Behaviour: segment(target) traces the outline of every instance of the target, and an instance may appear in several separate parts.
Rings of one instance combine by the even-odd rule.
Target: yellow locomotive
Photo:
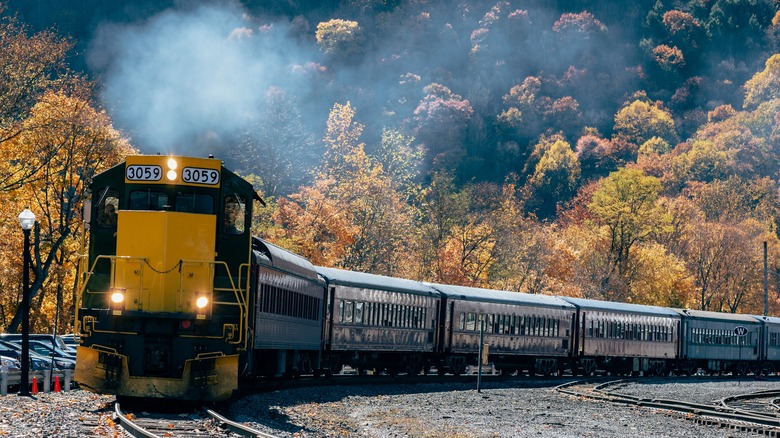
[[[225,168],[219,159],[140,155],[127,157],[126,161],[96,176],[91,185],[92,198],[84,208],[89,240],[80,262],[78,289],[81,297],[76,316],[77,330],[80,334],[75,381],[91,391],[129,397],[170,398],[189,400],[226,400],[238,386],[238,375],[251,347],[249,336],[252,240],[249,227],[254,199],[262,202],[249,183]]]

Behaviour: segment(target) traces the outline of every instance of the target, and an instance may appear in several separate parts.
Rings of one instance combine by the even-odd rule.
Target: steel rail
[[[269,434],[263,432],[237,422],[235,422],[224,417],[212,410],[206,408],[205,412],[214,420],[224,425],[229,430],[234,433],[247,437],[272,438],[277,438],[276,436]]]
[[[114,421],[120,424],[127,433],[136,438],[160,438],[159,436],[152,433],[139,426],[124,415],[120,408],[119,402],[115,403]]]
[[[570,388],[576,385],[584,385],[594,383],[586,381],[575,381],[560,385],[555,389],[560,392],[571,395],[609,402],[647,407],[718,419],[740,422],[744,424],[731,424],[737,427],[743,427],[747,424],[757,425],[755,427],[767,427],[772,429],[762,429],[768,432],[776,433],[780,432],[780,418],[750,411],[735,409],[719,405],[707,405],[677,400],[642,398],[624,394],[606,393],[604,388],[608,386],[626,382],[625,380],[601,383],[589,392],[576,391]]]

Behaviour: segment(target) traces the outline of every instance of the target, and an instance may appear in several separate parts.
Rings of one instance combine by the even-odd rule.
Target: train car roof
[[[498,303],[530,305],[530,306],[545,307],[568,308],[574,309],[573,305],[553,296],[523,293],[489,289],[450,285],[427,283],[432,287],[448,297],[449,298],[471,301],[478,301]]]
[[[750,323],[755,323],[760,322],[754,315],[738,314],[688,309],[671,309],[687,318],[700,319],[736,321]]]
[[[759,315],[754,315],[752,316],[762,322],[766,322],[772,324],[780,324],[780,318],[778,317],[767,316]]]
[[[407,279],[390,277],[374,274],[317,266],[316,271],[331,284],[361,288],[390,291],[423,295],[438,295],[438,292],[422,282]]]
[[[595,310],[606,310],[615,312],[663,316],[668,316],[679,317],[679,315],[671,309],[658,306],[644,305],[629,303],[625,303],[605,301],[590,299],[567,297],[560,297],[560,298],[582,309]]]
[[[253,252],[257,263],[300,276],[313,281],[319,281],[316,270],[313,264],[304,258],[259,238],[253,236]]]

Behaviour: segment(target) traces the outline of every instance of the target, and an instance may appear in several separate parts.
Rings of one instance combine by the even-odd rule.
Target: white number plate
[[[126,178],[131,181],[159,181],[162,176],[162,169],[160,166],[152,165],[129,165],[126,169]]]
[[[217,185],[220,180],[220,172],[216,170],[203,168],[185,167],[182,173],[182,178],[183,182],[210,185]]]

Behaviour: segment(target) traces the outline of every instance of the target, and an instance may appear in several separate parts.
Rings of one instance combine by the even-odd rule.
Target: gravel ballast
[[[472,384],[438,383],[312,387],[276,391],[242,397],[215,409],[227,417],[281,437],[566,437],[736,437],[757,436],[747,432],[701,425],[682,417],[651,409],[619,405],[560,394],[553,388],[572,379],[524,380],[503,383],[483,382],[481,393]],[[34,398],[11,395],[0,397],[0,436],[19,437],[44,437],[123,436],[111,419],[113,397],[96,395],[85,391],[74,391],[46,394],[40,393]],[[761,390],[780,389],[780,380],[679,378],[675,379],[646,379],[620,386],[617,392],[647,397],[679,399],[704,403],[714,403],[724,397]]]
[[[647,437],[732,437],[755,436],[749,433],[700,425],[676,415],[672,415],[653,409],[619,405],[560,394],[553,388],[572,379],[550,381],[523,380],[518,382],[483,384],[481,392],[476,392],[475,385],[457,384],[432,384],[330,387],[287,390],[246,397],[232,404],[229,414],[232,418],[281,437],[596,437],[625,437],[629,435]],[[646,397],[667,398],[713,403],[726,396],[768,389],[780,389],[780,381],[672,379],[648,379],[622,386],[618,392]]]

